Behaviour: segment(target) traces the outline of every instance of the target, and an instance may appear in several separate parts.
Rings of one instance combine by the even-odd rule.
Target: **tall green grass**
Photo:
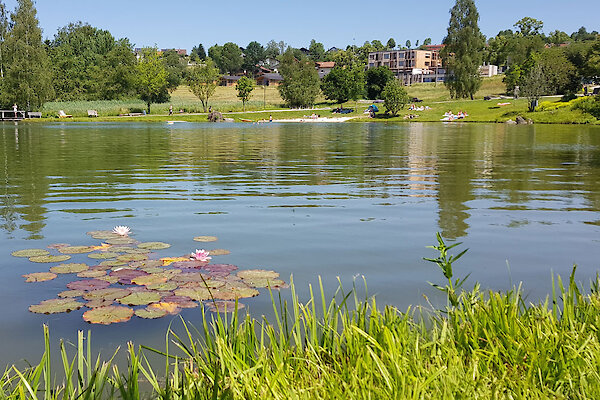
[[[129,367],[124,372],[106,362],[94,361],[80,338],[75,356],[70,361],[61,345],[65,380],[53,381],[56,371],[50,371],[48,331],[44,330],[46,353],[38,365],[24,371],[10,366],[0,380],[0,398],[36,398],[40,399],[117,397],[126,399],[144,397],[167,399],[438,399],[472,398],[491,399],[594,399],[600,391],[600,280],[597,276],[586,294],[575,282],[574,271],[566,283],[559,277],[553,278],[554,290],[544,302],[527,305],[520,286],[508,292],[481,291],[477,284],[472,290],[464,290],[464,280],[453,280],[451,264],[459,258],[448,255],[451,246],[438,244],[438,263],[449,282],[440,288],[453,297],[442,310],[408,308],[404,313],[391,306],[379,307],[374,298],[361,298],[355,288],[346,293],[341,284],[335,294],[327,299],[320,281],[316,292],[311,286],[309,302],[300,303],[292,281],[289,301],[272,294],[273,320],[235,314],[226,316],[203,314],[198,327],[184,322],[181,329],[168,329],[164,349],[128,346]],[[164,356],[164,367],[151,364],[146,357],[150,352]],[[141,381],[149,383],[152,393],[143,393],[139,386]]]

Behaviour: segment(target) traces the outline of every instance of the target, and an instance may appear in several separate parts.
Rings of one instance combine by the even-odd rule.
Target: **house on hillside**
[[[283,80],[282,76],[278,73],[266,73],[259,75],[256,79],[257,85],[272,86],[277,86],[281,84]]]
[[[368,68],[374,68],[382,66],[388,67],[403,84],[408,85],[419,82],[436,82],[445,80],[445,71],[442,65],[442,61],[438,50],[408,50],[390,50],[370,52],[368,58]]]
[[[498,75],[498,66],[490,64],[485,64],[479,67],[479,72],[481,77],[491,77],[497,75]]]
[[[328,62],[317,62],[316,65],[317,70],[321,78],[325,76],[331,72],[331,71],[335,66],[335,62],[331,61],[326,61]]]
[[[243,76],[237,76],[225,75],[221,77],[221,86],[235,86],[239,80]]]

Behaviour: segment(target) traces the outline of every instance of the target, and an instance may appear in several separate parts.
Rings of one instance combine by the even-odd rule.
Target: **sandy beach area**
[[[345,122],[352,119],[357,117],[340,117],[332,118],[322,117],[317,118],[306,118],[284,119],[274,119],[273,122],[290,122],[313,123],[324,123],[322,122],[334,123]]]

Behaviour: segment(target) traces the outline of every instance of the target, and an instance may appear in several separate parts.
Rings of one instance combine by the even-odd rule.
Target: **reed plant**
[[[507,292],[482,291],[477,284],[467,291],[462,280],[453,280],[452,265],[460,256],[452,256],[440,235],[436,248],[440,254],[434,261],[440,266],[448,282],[445,287],[449,303],[442,309],[416,307],[402,312],[391,306],[379,307],[373,297],[359,296],[355,287],[346,292],[340,283],[337,292],[327,298],[320,280],[316,291],[311,286],[309,301],[299,302],[292,280],[289,301],[272,291],[273,316],[270,320],[239,314],[203,314],[197,327],[183,320],[180,328],[169,328],[163,349],[128,346],[129,363],[126,372],[110,366],[112,359],[92,362],[88,339],[86,351],[83,341],[78,342],[76,354],[70,362],[61,342],[65,380],[54,382],[56,371],[50,371],[49,356],[44,355],[38,365],[25,370],[9,367],[0,380],[0,398],[74,399],[102,397],[180,399],[451,399],[459,398],[496,399],[594,399],[600,392],[600,281],[597,275],[586,292],[575,280],[575,267],[567,283],[559,277],[553,278],[553,292],[542,302],[527,304],[520,285]],[[164,357],[163,367],[150,363],[150,353]],[[44,328],[45,352],[49,354],[48,329]],[[146,391],[140,389],[141,380],[149,386]]]

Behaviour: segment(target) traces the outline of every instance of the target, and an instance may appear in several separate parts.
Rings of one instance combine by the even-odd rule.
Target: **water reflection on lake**
[[[3,311],[4,323],[0,329],[0,362],[39,353],[28,342],[40,343],[41,323],[48,322],[54,336],[74,338],[77,329],[92,329],[99,347],[107,349],[131,339],[148,344],[160,343],[169,320],[145,321],[137,319],[118,326],[102,327],[86,325],[81,319],[82,311],[42,317],[26,311],[29,305],[54,296],[65,283],[24,284],[23,274],[48,268],[9,256],[14,249],[43,247],[60,241],[76,245],[96,244],[84,232],[121,225],[131,226],[139,240],[161,240],[172,244],[169,254],[180,255],[199,247],[190,239],[201,234],[219,236],[218,245],[232,253],[217,260],[245,268],[266,267],[279,271],[286,279],[292,274],[302,296],[306,298],[308,285],[322,276],[327,290],[334,291],[337,276],[348,286],[356,275],[365,275],[371,293],[383,301],[403,307],[423,300],[421,294],[439,300],[426,281],[440,282],[440,272],[420,258],[436,255],[424,247],[433,243],[436,230],[448,238],[460,240],[471,249],[456,268],[458,274],[472,273],[470,282],[479,281],[486,287],[503,289],[522,279],[532,301],[547,294],[552,270],[566,275],[577,262],[579,279],[586,282],[597,272],[600,253],[600,128],[583,126],[535,126],[411,124],[240,125],[226,124],[53,124],[0,124],[0,302],[12,305]],[[269,314],[268,294],[244,301],[253,315]],[[183,317],[196,320],[199,310],[185,310]]]

